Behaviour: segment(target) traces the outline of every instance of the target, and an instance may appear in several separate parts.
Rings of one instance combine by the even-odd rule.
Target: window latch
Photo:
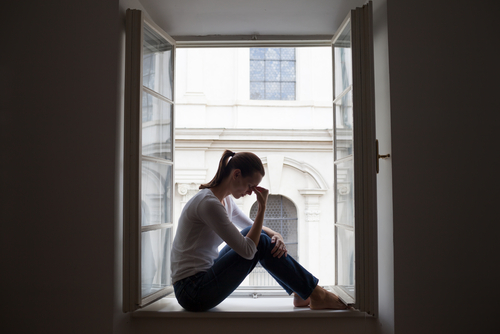
[[[379,172],[379,159],[386,159],[390,158],[390,154],[380,155],[379,152],[379,143],[377,139],[376,141],[376,169],[377,175]]]

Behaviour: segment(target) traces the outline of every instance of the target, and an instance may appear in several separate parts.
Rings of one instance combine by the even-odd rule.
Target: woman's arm
[[[263,224],[264,215],[266,207],[267,199],[269,192],[270,191],[266,189],[258,186],[252,188],[257,197],[257,201],[259,206],[258,211],[256,217],[252,226],[246,236],[251,239],[255,244],[256,247],[259,242]]]

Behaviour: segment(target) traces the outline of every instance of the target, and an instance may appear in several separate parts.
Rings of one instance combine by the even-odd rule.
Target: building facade
[[[300,263],[320,279],[321,284],[333,284],[335,276],[334,190],[345,195],[346,189],[334,189],[333,155],[332,60],[331,48],[293,48],[293,60],[288,49],[280,62],[274,60],[270,67],[283,69],[281,73],[263,72],[262,64],[254,61],[262,52],[253,52],[247,48],[178,49],[176,53],[175,134],[175,147],[176,163],[175,167],[174,224],[176,224],[184,204],[198,191],[199,184],[209,181],[215,174],[222,153],[226,148],[236,152],[251,151],[258,155],[264,163],[266,174],[261,184],[270,190],[270,195],[282,197],[296,208],[296,220],[289,219],[291,233],[296,239],[290,247],[299,259]],[[256,196],[246,196],[236,201],[242,210],[250,216]],[[279,93],[263,92],[264,87],[270,87]],[[275,80],[267,83],[265,78]],[[270,54],[270,49],[260,49],[266,51]],[[275,97],[285,97],[281,101]]]

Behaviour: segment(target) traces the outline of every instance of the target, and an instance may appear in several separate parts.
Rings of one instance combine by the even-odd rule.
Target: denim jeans
[[[284,289],[289,294],[294,292],[304,299],[308,298],[318,283],[318,279],[311,274],[290,256],[273,257],[271,250],[275,247],[267,233],[262,232],[255,256],[252,260],[246,260],[226,245],[220,252],[212,267],[205,272],[201,272],[178,281],[174,285],[175,295],[180,305],[188,311],[205,311],[216,306],[229,296],[240,284],[259,262]],[[249,227],[241,231],[244,236],[250,229]]]

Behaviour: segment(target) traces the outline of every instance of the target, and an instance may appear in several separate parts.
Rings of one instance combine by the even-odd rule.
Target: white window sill
[[[260,297],[255,299],[247,297],[234,297],[228,298],[216,307],[206,312],[188,312],[181,307],[173,296],[168,296],[132,313],[133,317],[177,318],[232,318],[236,317],[241,318],[283,318],[287,317],[291,318],[328,317],[364,317],[368,316],[366,313],[357,311],[347,310],[312,310],[307,307],[293,307],[293,297]]]

